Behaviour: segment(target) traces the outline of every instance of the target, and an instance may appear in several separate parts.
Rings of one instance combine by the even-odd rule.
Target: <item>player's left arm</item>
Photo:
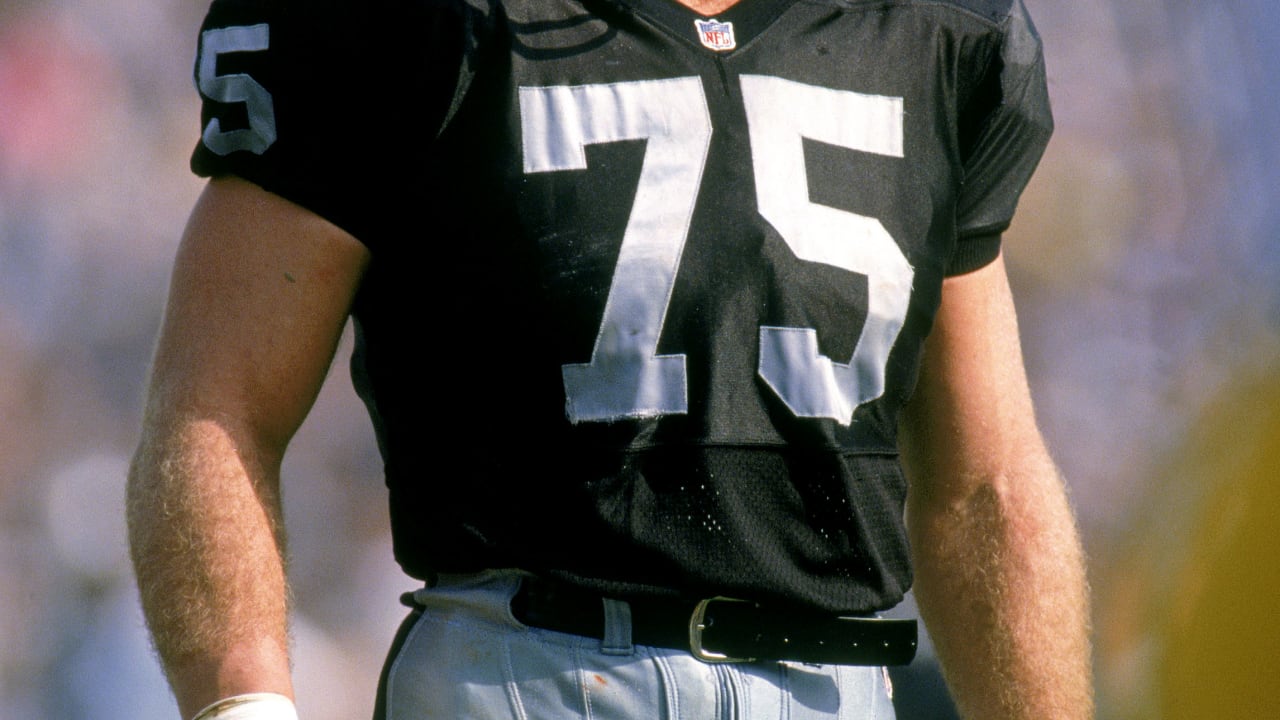
[[[1018,338],[1017,322],[1002,258],[979,270],[946,280],[935,328],[927,341],[919,385],[901,423],[903,458],[910,484],[907,519],[916,571],[915,592],[961,714],[967,718],[1075,719],[1092,717],[1088,598],[1082,549],[1062,481],[1036,425]]]

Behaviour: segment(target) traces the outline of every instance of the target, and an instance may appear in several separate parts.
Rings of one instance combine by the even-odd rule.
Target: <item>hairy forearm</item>
[[[1047,454],[1035,452],[1008,473],[991,477],[966,477],[945,484],[965,490],[942,498],[918,493],[909,506],[909,521],[916,571],[916,595],[942,662],[945,675],[964,717],[974,719],[1071,719],[1092,717],[1087,590],[1082,550],[1062,484]]]
[[[142,441],[130,473],[128,510],[131,548],[148,624],[185,718],[221,697],[270,691],[291,697],[286,632],[287,605],[278,473],[286,445],[306,416],[322,384],[370,256],[354,237],[310,212],[245,181],[227,177],[209,183],[191,215],[176,257],[165,317],[154,360]]]
[[[131,469],[128,490],[129,536],[144,612],[184,718],[221,697],[252,691],[270,691],[290,695],[286,622],[287,606],[278,482],[278,459],[249,450],[254,445],[216,419],[150,421]]]

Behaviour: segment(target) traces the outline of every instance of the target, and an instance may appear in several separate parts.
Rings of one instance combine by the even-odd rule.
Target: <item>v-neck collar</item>
[[[726,56],[747,45],[771,25],[791,6],[800,0],[741,0],[729,8],[713,16],[704,16],[673,0],[616,0],[621,5],[655,23],[672,35],[704,51],[721,56]],[[712,20],[730,24],[734,47],[727,49],[716,49],[700,39],[701,30],[695,21],[707,22]]]

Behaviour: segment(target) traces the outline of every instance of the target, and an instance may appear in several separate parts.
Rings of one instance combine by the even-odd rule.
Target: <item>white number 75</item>
[[[590,362],[562,366],[570,422],[603,421],[688,412],[685,355],[657,355],[657,348],[703,173],[712,129],[700,79],[689,78],[609,84],[519,88],[525,172],[534,173],[586,168],[585,145],[646,138],[643,166]],[[903,157],[902,99],[818,87],[765,76],[741,76],[760,214],[773,225],[799,259],[831,265],[867,277],[869,298],[865,324],[851,358],[841,364],[820,353],[814,328],[760,327],[758,374],[797,416],[827,418],[848,426],[857,407],[883,394],[886,360],[905,320],[914,272],[899,247],[877,219],[809,202],[801,138],[886,156]]]

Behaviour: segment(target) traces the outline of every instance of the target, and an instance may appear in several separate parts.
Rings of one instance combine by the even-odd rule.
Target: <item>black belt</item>
[[[913,619],[887,619],[854,617],[762,607],[756,603],[726,598],[715,598],[699,601],[683,601],[672,599],[629,599],[633,644],[688,650],[706,662],[741,662],[757,660],[783,660],[822,664],[868,665],[902,665],[910,663],[917,649],[917,622]],[[604,607],[601,596],[573,587],[536,578],[526,578],[510,605],[516,619],[528,626],[587,637],[602,638],[605,626]]]

